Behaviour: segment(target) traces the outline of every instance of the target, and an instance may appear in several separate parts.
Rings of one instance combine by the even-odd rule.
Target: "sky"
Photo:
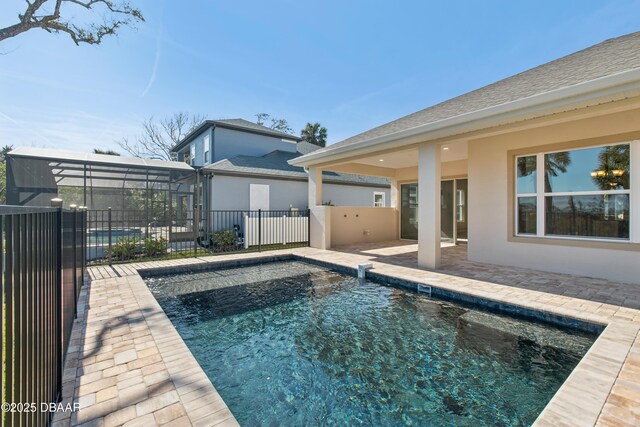
[[[134,29],[126,28],[97,46],[75,46],[68,36],[51,34],[36,29],[0,43],[0,145],[25,146],[90,151],[94,148],[122,150],[117,144],[123,137],[134,138],[140,133],[142,121],[150,117],[161,118],[179,111],[201,114],[211,119],[240,118],[254,121],[255,114],[264,112],[287,120],[297,135],[307,122],[319,122],[327,128],[330,144],[437,103],[613,37],[640,30],[640,0],[591,1],[587,0],[485,1],[274,0],[270,1],[216,0],[131,0],[143,13],[146,20]],[[24,0],[1,0],[0,5],[0,28],[13,24],[26,4]],[[70,17],[78,12],[69,7]]]

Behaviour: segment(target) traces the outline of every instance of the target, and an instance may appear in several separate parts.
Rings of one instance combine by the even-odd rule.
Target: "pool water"
[[[149,287],[220,394],[241,425],[369,425],[382,426],[405,425],[531,425],[594,341],[593,336],[469,309],[409,291],[358,280],[320,267],[293,261],[255,266],[146,279]]]

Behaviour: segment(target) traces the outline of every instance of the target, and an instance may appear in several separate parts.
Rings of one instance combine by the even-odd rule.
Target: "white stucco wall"
[[[568,124],[556,125],[472,141],[469,144],[468,174],[469,180],[469,231],[468,260],[505,265],[511,265],[535,269],[594,277],[633,283],[640,283],[640,250],[627,243],[613,243],[607,248],[567,246],[566,242],[555,242],[548,239],[542,243],[529,243],[513,240],[513,231],[508,225],[510,212],[514,209],[510,200],[509,175],[508,166],[511,161],[507,151],[552,144],[577,143],[590,146],[600,143],[621,142],[627,140],[640,130],[640,109],[617,114],[583,120]]]
[[[256,184],[269,185],[269,201],[271,210],[285,210],[290,208],[307,209],[308,205],[308,198],[307,181],[288,180],[264,178],[256,178],[233,176],[215,175],[211,181],[211,209],[218,210],[249,210],[249,192],[250,184]],[[390,189],[382,187],[371,187],[323,183],[323,201],[331,201],[334,205],[343,206],[373,206],[373,192],[385,192],[385,205],[389,207],[390,199]]]
[[[330,224],[331,242],[331,247],[351,244],[388,241],[397,240],[398,236],[398,229],[397,225],[398,217],[398,210],[393,208],[358,207],[347,206],[334,206],[329,207],[331,218]]]

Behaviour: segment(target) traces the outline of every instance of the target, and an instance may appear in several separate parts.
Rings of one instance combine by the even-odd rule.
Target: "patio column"
[[[322,170],[312,166],[308,170],[308,204],[310,211],[310,229],[309,243],[311,247],[322,249],[327,249],[331,247],[331,233],[330,229],[331,215],[330,206],[322,206]]]
[[[398,180],[394,178],[390,179],[390,201],[389,205],[391,208],[398,209],[399,207],[399,187]]]
[[[308,205],[311,210],[313,207],[322,205],[322,170],[315,167],[310,167],[308,170]]]
[[[441,184],[440,161],[440,146],[434,143],[422,143],[419,148],[418,171],[418,265],[423,268],[436,269],[440,267],[441,223],[440,212]]]

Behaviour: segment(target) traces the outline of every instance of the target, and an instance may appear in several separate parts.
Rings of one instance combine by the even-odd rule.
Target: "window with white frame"
[[[373,206],[376,207],[385,207],[385,193],[383,192],[374,192],[373,195]]]
[[[563,151],[548,152],[516,157],[516,217],[515,226],[517,235],[528,236],[627,240],[631,239],[631,227],[638,227],[640,224],[631,224],[631,193],[640,191],[640,188],[632,188],[631,180],[632,168],[637,167],[632,160],[632,150],[636,149],[637,142],[632,142]]]
[[[205,135],[203,141],[204,149],[204,153],[203,164],[210,162],[209,156],[210,148],[210,137],[207,133],[207,135]]]
[[[196,156],[196,144],[194,143],[193,142],[190,146],[190,164],[194,164]]]

